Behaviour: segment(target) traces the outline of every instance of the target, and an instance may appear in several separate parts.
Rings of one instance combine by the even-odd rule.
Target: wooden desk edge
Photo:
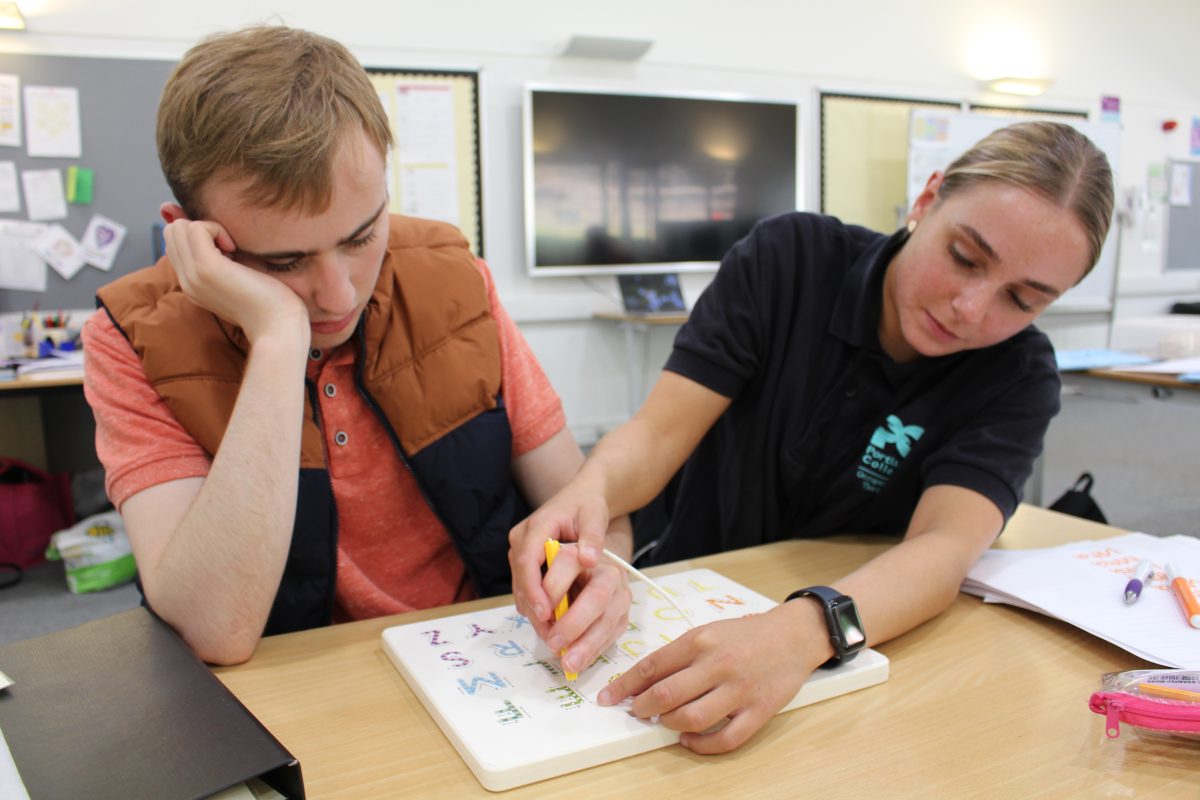
[[[593,318],[604,321],[645,323],[651,325],[679,325],[687,322],[689,315],[685,313],[673,314],[659,314],[655,315],[647,314],[639,314],[623,312],[611,312],[603,311],[593,313]]]
[[[61,375],[56,373],[54,377],[36,378],[31,378],[27,376],[19,376],[15,379],[0,381],[0,392],[7,391],[28,391],[46,388],[52,388],[82,386],[83,382],[83,371],[82,369],[69,372],[64,371]]]
[[[1167,388],[1200,391],[1200,384],[1183,382],[1173,375],[1162,373],[1155,373],[1124,371],[1112,369],[1092,369],[1080,373],[1088,377]]]

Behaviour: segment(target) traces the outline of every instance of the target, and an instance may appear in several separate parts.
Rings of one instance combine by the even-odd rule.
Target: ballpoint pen
[[[1136,602],[1139,598],[1144,585],[1151,573],[1151,565],[1149,560],[1143,559],[1138,564],[1134,571],[1132,578],[1126,585],[1124,593],[1124,604],[1130,605]]]

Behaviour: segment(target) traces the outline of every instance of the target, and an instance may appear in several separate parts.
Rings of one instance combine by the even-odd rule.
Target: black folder
[[[0,667],[15,683],[0,692],[0,727],[31,798],[57,799],[126,800],[131,797],[202,798],[258,776],[290,800],[304,800],[300,764],[191,652],[172,629],[147,610],[140,608],[56,633],[0,647]]]

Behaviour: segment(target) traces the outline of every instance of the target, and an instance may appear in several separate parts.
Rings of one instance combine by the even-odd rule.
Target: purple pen
[[[1134,603],[1139,599],[1144,583],[1149,577],[1151,570],[1151,565],[1149,560],[1143,560],[1136,566],[1132,579],[1126,584],[1124,595],[1124,604],[1129,605]]]

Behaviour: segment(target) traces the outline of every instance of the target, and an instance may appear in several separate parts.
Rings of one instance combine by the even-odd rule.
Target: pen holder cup
[[[42,330],[42,341],[50,341],[54,348],[59,349],[66,343],[72,341],[73,337],[73,331],[66,327],[44,327]]]

